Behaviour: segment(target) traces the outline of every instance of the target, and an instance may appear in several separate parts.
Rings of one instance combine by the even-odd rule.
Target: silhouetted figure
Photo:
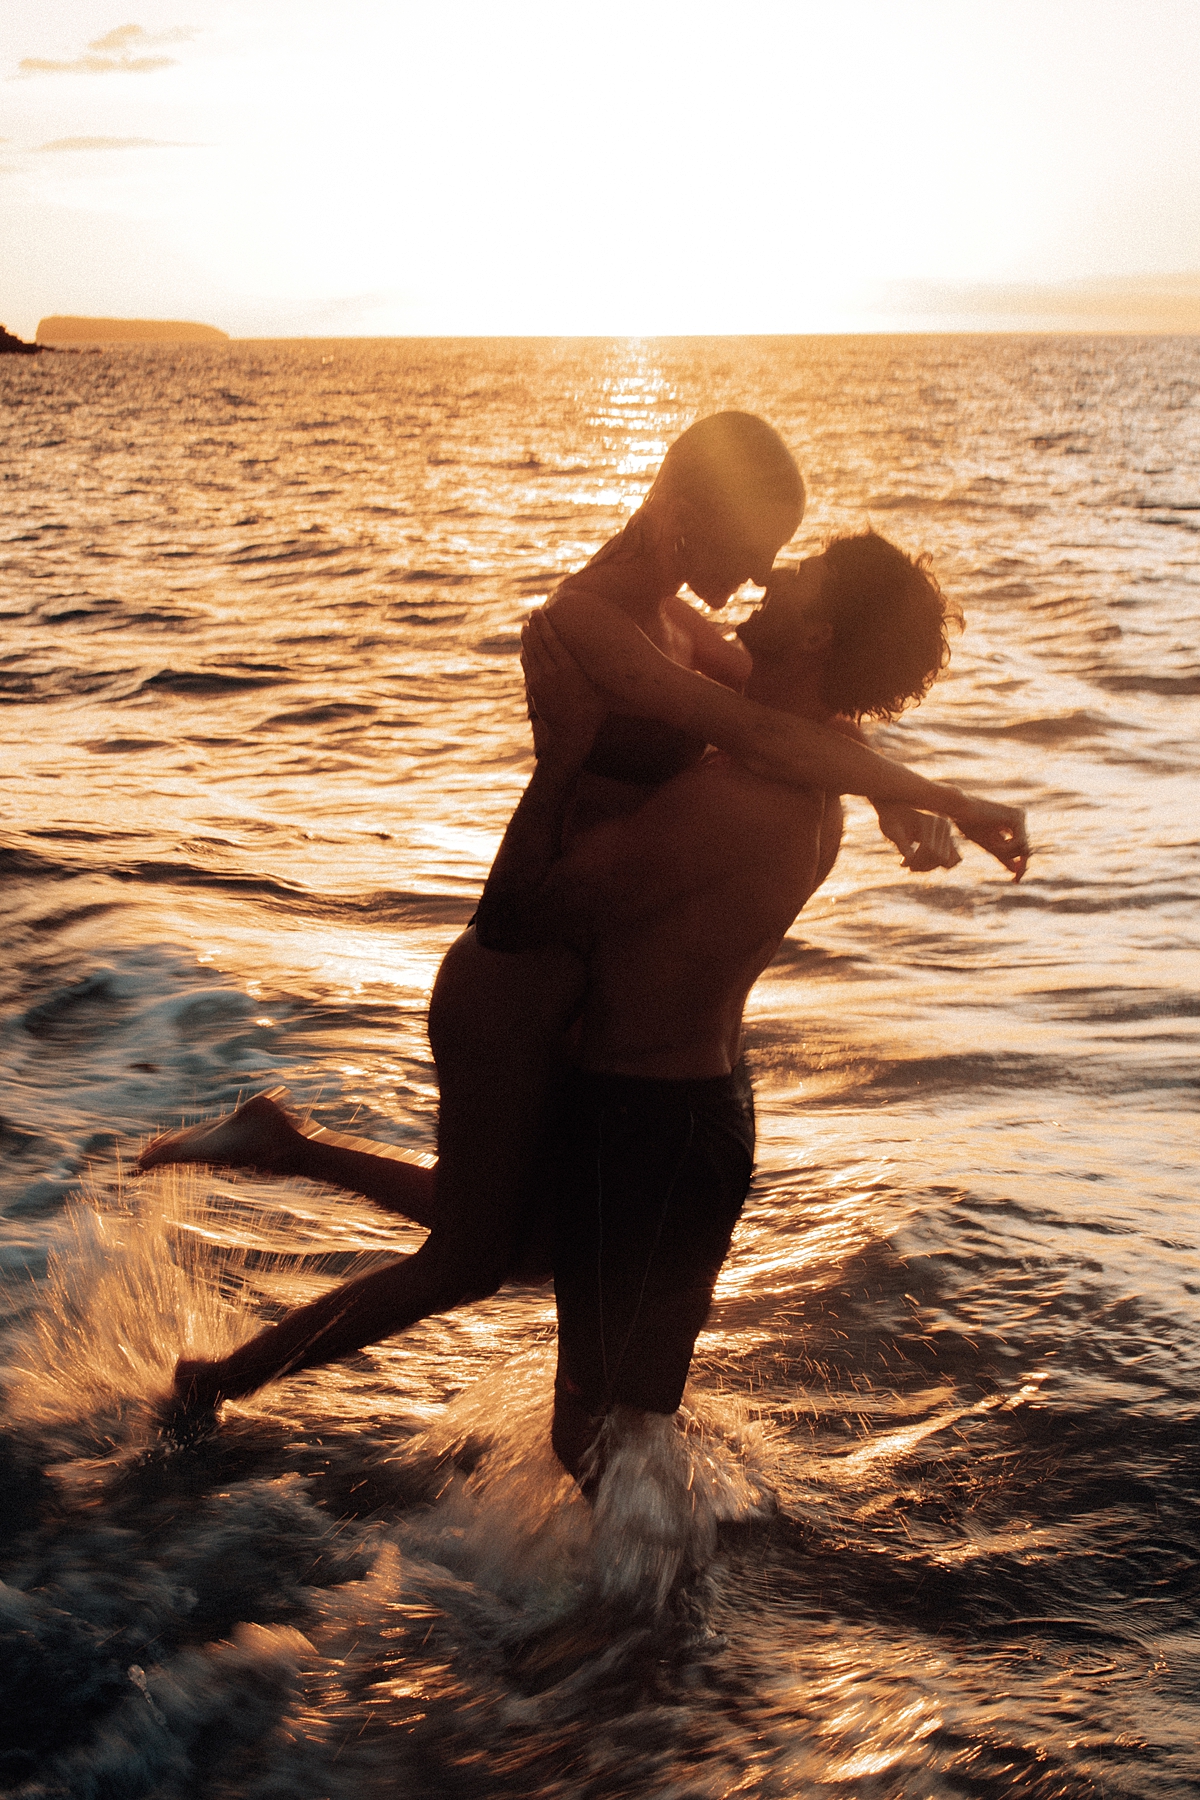
[[[430,1237],[413,1257],[324,1294],[218,1362],[181,1361],[175,1383],[179,1399],[207,1406],[297,1369],[325,1363],[403,1328],[422,1316],[492,1292],[519,1269],[528,1276],[546,1260],[545,1209],[531,1172],[539,1139],[556,1116],[565,1066],[560,1029],[588,986],[581,1022],[586,1046],[597,993],[619,993],[622,976],[637,990],[644,984],[648,959],[627,938],[622,955],[608,957],[602,982],[596,949],[547,927],[532,931],[508,917],[525,879],[513,882],[514,858],[547,786],[541,762],[485,892],[486,944],[472,930],[447,954],[431,1006],[431,1034],[444,1087],[437,1171],[338,1134],[304,1135],[264,1096],[230,1118],[171,1135],[148,1146],[141,1165],[185,1161],[235,1162],[338,1182],[431,1226]],[[923,644],[918,668],[902,663],[907,650],[892,637],[892,667],[883,673],[861,654],[864,628],[880,632],[908,585],[926,594],[932,585],[896,551],[883,579],[863,581],[854,551],[826,553],[861,601],[878,606],[838,625],[839,667],[854,677],[840,704],[873,711],[922,693],[945,656],[941,611],[932,652]],[[774,904],[783,921],[772,936],[759,926],[749,950],[742,931],[755,906],[737,904],[725,928],[737,981],[718,1000],[726,1047],[737,1034],[743,995],[775,944],[810,890],[794,880],[802,864],[783,858],[791,885]],[[569,719],[588,723],[587,740],[554,801],[558,810],[577,795],[579,770],[589,761],[607,710],[557,639],[535,616],[529,647],[557,644]],[[683,1061],[713,1060],[715,1034],[699,998],[713,989],[665,951],[661,935],[651,961],[677,971],[676,1052]],[[619,817],[579,836],[581,846],[685,801],[688,781],[713,781],[711,756],[664,785],[636,790]],[[751,775],[725,756],[740,781],[775,796],[787,816],[775,822],[801,843],[818,792],[817,823],[824,817],[823,790]],[[673,1372],[660,1397],[685,1367],[712,1285],[692,1280],[684,1313],[692,1334],[675,1324]],[[777,707],[774,717],[826,722],[832,708],[814,700],[811,677],[798,705],[786,706],[764,675],[755,703]],[[557,711],[554,671],[531,664],[539,752]],[[714,1278],[744,1191],[744,1182],[731,1209],[722,1199],[728,1230],[704,1237],[705,1266]],[[639,885],[648,930],[659,903],[668,937],[672,895],[657,890],[652,870]],[[942,821],[943,841],[911,854],[912,866],[951,866],[958,859]],[[777,621],[787,613],[785,577],[761,616]],[[751,672],[745,646],[720,641],[722,652]],[[744,1140],[734,1158],[739,1175],[749,1180],[749,1152]],[[438,1009],[449,965],[454,1005]],[[827,565],[820,556],[803,565],[808,583]],[[753,892],[771,891],[756,861]],[[680,1027],[685,990],[692,1008],[689,1028]],[[718,942],[710,951],[713,969],[725,967]],[[671,1009],[660,992],[654,1010],[665,1020]],[[679,846],[679,869],[699,851]],[[722,1094],[722,1102],[743,1107],[743,1098]],[[589,1393],[584,1417],[599,1415]],[[639,1241],[630,1236],[630,1256],[636,1263]],[[463,1179],[473,1161],[477,1185]],[[728,1087],[728,1067],[716,1079]]]

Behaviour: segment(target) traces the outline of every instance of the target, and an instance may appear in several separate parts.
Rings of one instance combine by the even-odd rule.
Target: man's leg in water
[[[221,1361],[181,1362],[176,1371],[176,1393],[188,1403],[208,1405],[252,1391],[279,1376],[337,1359],[439,1311],[494,1292],[511,1271],[535,1220],[536,1203],[531,1176],[558,1074],[560,1037],[583,988],[584,966],[568,952],[555,950],[510,954],[485,950],[468,930],[443,960],[431,1002],[429,1027],[441,1092],[436,1202],[433,1228],[425,1244],[406,1260],[350,1282],[299,1308]]]
[[[600,1478],[595,1451],[605,1415],[620,1406],[671,1416],[680,1403],[696,1338],[708,1314],[711,1295],[753,1172],[753,1103],[744,1068],[713,1081],[654,1081],[573,1071],[556,1117],[554,1270],[559,1321],[559,1354],[552,1439],[558,1458],[590,1494]]]

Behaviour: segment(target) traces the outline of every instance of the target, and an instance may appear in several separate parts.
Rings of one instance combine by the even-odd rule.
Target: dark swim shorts
[[[552,1128],[550,1171],[553,1215],[553,1256],[559,1335],[553,1447],[566,1467],[575,1474],[607,1411],[618,1404],[671,1415],[680,1403],[696,1338],[707,1317],[714,1286],[750,1183],[754,1151],[753,1097],[744,1064],[728,1076],[703,1080],[651,1080],[576,1070],[569,1073]]]

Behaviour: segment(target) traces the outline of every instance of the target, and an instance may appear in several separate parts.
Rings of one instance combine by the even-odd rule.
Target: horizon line
[[[844,338],[887,337],[1200,337],[1200,326],[1188,329],[1115,323],[1099,325],[925,326],[887,326],[846,329],[820,328],[805,330],[566,331],[526,330],[489,331],[299,332],[224,334],[228,343],[376,342],[457,340],[487,342],[522,340],[551,341],[647,341],[652,340]],[[67,350],[139,348],[156,341],[129,339],[40,345],[44,349]],[[160,348],[220,348],[220,344],[189,344],[182,341],[158,340]]]

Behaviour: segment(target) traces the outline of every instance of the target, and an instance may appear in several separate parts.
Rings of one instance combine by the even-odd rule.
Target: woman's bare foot
[[[306,1140],[275,1101],[288,1090],[281,1087],[252,1098],[232,1114],[156,1137],[142,1150],[135,1167],[142,1172],[162,1165],[188,1163],[255,1168],[283,1176],[295,1171],[298,1155]]]

